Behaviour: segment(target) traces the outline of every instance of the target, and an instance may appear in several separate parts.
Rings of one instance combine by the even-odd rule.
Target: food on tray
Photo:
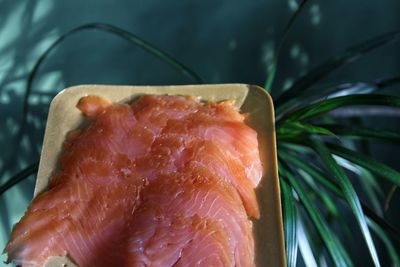
[[[91,122],[83,128],[71,131],[66,138],[58,167],[50,181],[47,191],[40,194],[35,198],[24,216],[14,229],[6,250],[9,260],[21,266],[43,266],[51,256],[66,256],[79,266],[254,266],[254,243],[251,218],[258,218],[260,214],[255,192],[262,175],[256,132],[244,123],[245,115],[240,114],[230,101],[204,103],[193,97],[144,95],[132,104],[114,104],[98,96],[82,97],[77,106]]]

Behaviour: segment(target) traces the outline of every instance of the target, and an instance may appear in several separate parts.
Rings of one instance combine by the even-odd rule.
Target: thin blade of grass
[[[344,199],[343,194],[337,182],[330,179],[328,175],[324,174],[322,170],[301,159],[300,155],[297,157],[286,152],[281,149],[278,154],[281,158],[291,164],[295,167],[306,172],[317,181],[321,184],[328,189],[338,197]],[[362,209],[364,210],[365,214],[381,227],[386,231],[400,244],[400,234],[398,230],[381,217],[375,213],[372,209],[361,200]],[[288,146],[291,148],[294,146]]]
[[[193,71],[173,57],[136,35],[123,29],[110,24],[98,23],[90,23],[75,28],[65,33],[59,37],[45,50],[37,60],[29,74],[25,91],[23,103],[23,116],[25,118],[29,108],[28,103],[28,99],[32,89],[33,81],[41,65],[50,53],[64,41],[69,37],[77,33],[88,30],[97,30],[111,34],[124,39],[158,58],[195,82],[198,83],[203,83],[202,79]]]
[[[400,76],[396,76],[394,77],[387,78],[374,81],[364,82],[356,81],[358,82],[348,82],[340,84],[336,84],[316,86],[310,88],[303,92],[299,95],[291,99],[288,99],[284,104],[276,106],[276,113],[279,118],[282,114],[300,107],[307,103],[314,101],[341,96],[358,94],[362,94],[373,93],[379,90],[382,90],[386,88],[394,85],[400,83]]]
[[[281,158],[291,164],[295,167],[306,172],[317,181],[321,184],[328,189],[338,197],[344,199],[343,194],[337,182],[330,179],[329,176],[323,173],[322,170],[310,164],[310,163],[300,159],[302,157],[297,157],[281,150],[277,153]],[[375,213],[372,209],[361,200],[362,208],[367,216],[373,220],[389,233],[394,238],[398,241],[400,246],[400,234],[398,230],[381,217]]]
[[[307,193],[301,184],[297,180],[291,172],[289,172],[283,162],[279,167],[280,172],[283,177],[288,180],[289,184],[291,185],[298,195],[300,200],[303,204],[307,212],[315,226],[328,251],[329,255],[331,256],[332,260],[336,266],[353,266],[352,262],[337,237],[332,233],[323,217],[314,204],[310,199]]]
[[[384,141],[393,142],[397,143],[400,142],[400,133],[389,130],[377,128],[368,128],[359,126],[353,127],[344,125],[334,124],[317,124],[317,127],[321,127],[326,129],[332,132],[338,136],[349,137],[356,139],[366,139],[376,141]]]
[[[371,93],[379,89],[377,85],[371,82],[348,82],[342,84],[336,85],[338,84],[319,86],[313,87],[296,97],[292,99],[287,100],[284,104],[276,107],[276,112],[277,116],[281,116],[282,113],[286,113],[290,111],[300,107],[307,103],[320,100],[334,97],[336,93],[336,96],[365,93]]]
[[[321,199],[327,209],[328,213],[326,217],[328,222],[334,221],[340,225],[341,225],[341,232],[344,234],[342,235],[351,241],[352,233],[342,213],[337,207],[337,199],[330,194],[327,193],[325,189],[319,186],[314,182],[314,178],[307,172],[301,169],[295,169],[301,178],[302,177],[307,184],[319,199]]]
[[[376,179],[371,172],[340,157],[334,155],[334,159],[338,162],[339,165],[356,174],[356,177],[359,178],[361,186],[368,197],[367,199],[379,216],[383,217],[383,211],[382,206],[377,195],[377,191],[383,197],[383,193],[376,180]]]
[[[367,220],[367,222],[369,226],[382,241],[386,247],[386,248],[394,266],[400,266],[400,259],[398,253],[398,251],[392,243],[390,239],[382,228],[374,222],[371,220]]]
[[[333,198],[329,195],[327,193],[324,188],[322,188],[316,184],[313,178],[313,177],[303,170],[297,168],[297,172],[311,189],[323,202],[329,213],[333,217],[337,217],[340,213],[336,206],[336,205]]]
[[[300,252],[301,254],[306,267],[318,267],[318,263],[317,265],[318,260],[316,259],[312,250],[312,245],[310,244],[312,241],[310,236],[307,232],[307,228],[303,225],[301,219],[299,219],[297,229],[298,229],[298,233],[297,233],[299,245]]]
[[[325,175],[321,170],[314,166],[312,166],[308,163],[306,161],[300,160],[296,157],[284,152],[280,152],[283,157],[290,163],[297,168],[297,171],[301,177],[302,176],[304,180],[310,187],[314,192],[316,192],[330,212],[334,217],[338,217],[340,213],[335,205],[336,201],[330,196],[326,193],[324,188],[320,188],[314,181],[314,179],[320,183],[332,193],[336,196],[342,199],[344,198],[343,194],[339,186],[336,182],[329,179],[329,175]],[[362,208],[370,210],[363,202],[361,202]],[[347,228],[348,232],[351,231]],[[377,209],[380,211],[382,209]],[[381,216],[381,213],[378,214]]]
[[[282,48],[287,36],[295,21],[304,8],[306,3],[309,1],[307,0],[302,0],[298,7],[291,17],[290,18],[284,29],[283,34],[281,38],[277,47],[276,52],[272,61],[270,65],[268,66],[267,71],[267,76],[264,88],[267,90],[265,91],[271,92],[272,86],[275,76],[279,58]]]
[[[381,197],[383,197],[383,192],[380,186],[376,180],[376,179],[370,171],[343,158],[338,156],[334,155],[335,160],[343,167],[357,175],[358,177],[362,178],[362,183],[368,184],[368,186],[378,192]]]
[[[345,106],[364,105],[368,105],[400,107],[400,97],[394,96],[374,94],[368,94],[364,95],[353,95],[338,97],[330,99],[319,101],[306,107],[288,113],[284,115],[280,121],[302,121],[314,118],[320,115],[341,107]]]
[[[373,159],[367,156],[361,154],[349,149],[333,144],[328,144],[328,148],[332,153],[349,161],[364,168],[381,176],[385,178],[400,187],[400,173],[392,168]]]
[[[337,180],[341,188],[345,198],[354,214],[357,221],[360,227],[363,236],[365,240],[371,256],[375,266],[380,266],[379,260],[372,237],[369,230],[364,213],[361,207],[361,204],[355,191],[350,181],[342,168],[338,164],[333,157],[326,146],[322,142],[318,141],[314,141],[312,144],[315,150],[320,156],[326,167],[332,174]]]
[[[20,182],[27,178],[31,175],[37,172],[38,168],[39,162],[35,162],[24,169],[9,179],[3,184],[0,187],[0,195],[1,195],[9,189]]]
[[[277,132],[278,139],[280,135],[296,134],[300,134],[304,133],[320,135],[331,136],[335,137],[335,134],[329,130],[322,127],[311,125],[313,124],[307,124],[298,122],[294,122],[288,121],[290,122],[285,122],[277,126],[276,132]]]
[[[371,204],[373,209],[377,212],[378,215],[382,217],[383,215],[383,209],[380,201],[376,193],[368,183],[361,183],[361,187],[362,187],[367,196],[367,198]]]
[[[333,57],[324,63],[318,66],[310,71],[304,76],[296,81],[291,87],[280,95],[275,101],[275,105],[279,107],[287,101],[293,99],[301,93],[303,94],[308,89],[313,85],[324,78],[335,70],[360,58],[368,52],[380,47],[393,41],[397,41],[400,36],[400,31],[396,31],[388,33],[373,38],[355,46],[345,51],[342,55]]]
[[[386,212],[389,208],[391,202],[393,198],[395,192],[398,187],[399,186],[393,185],[390,190],[385,200],[385,202],[384,207]]]
[[[302,139],[301,141],[291,142],[277,142],[278,150],[283,152],[292,151],[297,153],[300,155],[310,155],[315,152],[309,147],[304,144],[304,140],[305,141],[310,139]]]
[[[297,210],[294,198],[293,197],[292,192],[290,187],[285,181],[281,180],[281,187],[283,199],[284,220],[285,238],[285,243],[287,263],[287,267],[295,267],[297,262],[297,254],[298,248],[297,235]]]
[[[290,163],[297,168],[304,171],[323,185],[336,195],[338,196],[342,196],[342,193],[340,189],[337,184],[333,181],[325,176],[322,172],[322,171],[314,167],[302,160],[297,157],[285,152],[281,151],[279,151],[279,153],[285,161],[289,162]]]

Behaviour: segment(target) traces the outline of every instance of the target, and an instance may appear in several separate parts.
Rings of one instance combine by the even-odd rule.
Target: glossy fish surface
[[[51,256],[66,256],[78,266],[254,266],[254,242],[251,218],[258,218],[260,214],[255,191],[263,173],[258,148],[257,133],[245,123],[246,115],[240,114],[230,101],[205,103],[194,97],[158,95],[145,95],[130,104],[114,104],[98,96],[88,96],[81,98],[77,106],[90,122],[83,128],[71,131],[67,136],[59,160],[59,165],[51,179],[47,190],[36,197],[21,220],[14,228],[6,250],[9,262],[13,261],[20,266],[43,266]]]

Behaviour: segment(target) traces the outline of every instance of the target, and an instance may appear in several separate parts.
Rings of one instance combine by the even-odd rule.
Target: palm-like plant
[[[325,86],[318,85],[319,81],[338,68],[360,58],[366,53],[400,38],[400,32],[393,32],[373,38],[346,51],[342,54],[313,69],[295,82],[275,99],[279,170],[283,205],[286,248],[288,266],[296,266],[299,249],[306,266],[321,266],[325,265],[340,266],[354,266],[353,257],[349,254],[343,241],[350,233],[352,222],[357,225],[369,252],[371,260],[375,266],[380,266],[379,256],[375,248],[375,240],[380,239],[387,249],[391,261],[394,266],[400,266],[399,256],[396,249],[400,242],[400,233],[385,218],[382,205],[379,200],[382,196],[381,182],[376,178],[383,178],[393,184],[393,188],[386,199],[389,203],[396,187],[400,185],[400,173],[393,169],[355,150],[356,142],[400,142],[400,134],[387,129],[376,129],[364,126],[360,120],[349,120],[358,117],[360,113],[346,113],[339,119],[332,115],[332,111],[342,107],[360,105],[376,105],[383,108],[392,107],[400,107],[400,97],[376,94],[375,92],[400,81],[400,77],[368,82],[355,82]],[[79,32],[89,30],[98,30],[118,36],[143,49],[157,57],[197,83],[202,83],[201,78],[188,68],[157,48],[131,33],[111,25],[96,23],[78,27],[59,37],[38,59],[28,77],[24,100],[23,117],[20,124],[18,138],[21,138],[27,123],[29,108],[28,100],[31,93],[32,84],[39,68],[50,53],[67,38]],[[290,19],[284,33],[272,63],[269,68],[265,87],[268,92],[274,88],[273,83],[284,39],[308,0],[304,0]],[[0,187],[0,194],[37,171],[38,161],[12,177]],[[364,202],[353,186],[357,180],[362,185],[359,191],[366,195],[369,202]]]
[[[279,171],[283,197],[285,237],[288,266],[296,266],[298,245],[300,241],[304,247],[312,249],[307,252],[300,250],[306,265],[330,263],[336,266],[355,266],[337,234],[329,227],[335,223],[340,223],[343,233],[347,222],[343,211],[339,212],[338,200],[346,203],[360,229],[372,260],[375,266],[381,266],[371,233],[371,229],[387,248],[393,265],[400,266],[399,258],[395,248],[399,245],[400,237],[399,232],[382,217],[382,208],[378,201],[377,192],[382,192],[376,176],[382,177],[393,183],[394,188],[400,184],[400,173],[386,165],[347,147],[355,147],[354,139],[365,141],[371,140],[395,142],[400,140],[400,134],[389,130],[363,127],[361,123],[350,125],[332,116],[330,112],[341,107],[360,105],[374,105],[386,107],[400,107],[400,97],[376,94],[373,92],[400,81],[399,77],[366,83],[356,82],[323,87],[317,86],[317,82],[336,69],[357,59],[366,53],[400,37],[400,32],[392,32],[371,39],[347,50],[341,55],[331,59],[312,70],[298,80],[288,89],[275,99]],[[346,171],[354,174],[364,186],[366,192],[374,205],[374,210],[361,200],[348,176]],[[278,53],[270,69],[266,85],[268,91],[271,87],[277,62]],[[286,27],[285,36],[294,20],[304,7],[307,0],[301,3]],[[348,114],[347,122],[355,114]],[[322,241],[321,248],[315,243]]]

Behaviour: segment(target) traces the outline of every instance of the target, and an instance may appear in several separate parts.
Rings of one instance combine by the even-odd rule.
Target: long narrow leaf
[[[312,177],[327,188],[333,193],[337,196],[344,199],[344,196],[337,182],[333,181],[318,168],[303,160],[281,150],[277,153],[281,158],[291,164],[295,167],[308,173]],[[362,208],[366,215],[386,231],[400,244],[400,235],[399,231],[378,215],[370,208],[363,202],[361,201]]]
[[[283,163],[279,167],[281,175],[287,179],[298,195],[306,210],[319,233],[332,259],[336,266],[353,266],[353,265],[350,259],[337,237],[332,233],[324,219],[318,211],[317,208],[311,200],[303,187],[297,180],[286,168]]]
[[[29,109],[28,100],[32,88],[32,84],[38,70],[41,65],[50,53],[67,38],[77,33],[87,30],[97,30],[111,34],[124,39],[158,58],[192,80],[197,83],[203,83],[201,78],[192,70],[171,56],[157,48],[153,45],[134,34],[123,29],[110,24],[98,23],[90,23],[75,28],[63,34],[47,48],[43,54],[38,58],[29,74],[23,102],[23,113],[25,117]]]
[[[301,93],[308,89],[313,85],[337,69],[358,59],[368,52],[380,47],[391,42],[399,39],[400,35],[400,31],[395,31],[378,36],[371,39],[355,46],[345,51],[342,55],[333,57],[326,62],[309,71],[306,75],[299,79],[287,90],[280,95],[275,102],[275,105],[279,107],[287,101],[293,99]]]
[[[384,141],[400,143],[400,133],[389,130],[382,129],[378,128],[369,128],[358,126],[358,125],[354,127],[342,125],[334,124],[318,124],[317,127],[321,127],[328,130],[332,132],[336,135],[346,137],[351,137],[355,139],[366,139],[376,141]]]
[[[332,192],[338,196],[342,196],[342,193],[340,189],[337,184],[336,185],[334,181],[332,181],[323,174],[322,171],[308,164],[303,160],[288,153],[282,152],[284,151],[279,151],[279,155],[286,161],[299,169],[304,171],[310,175],[312,177],[322,184]]]
[[[357,94],[362,94],[373,93],[379,90],[381,90],[394,85],[400,83],[400,76],[397,76],[383,79],[376,81],[362,82],[358,81],[354,82],[349,82],[338,84],[315,86],[307,89],[297,96],[287,100],[284,104],[280,105],[276,105],[276,113],[279,118],[283,112],[286,113],[290,111],[300,107],[305,104],[314,101],[336,97],[341,96]]]
[[[395,193],[397,188],[399,187],[395,185],[393,185],[390,190],[385,200],[385,202],[384,207],[386,211],[388,210],[391,202],[393,198],[394,194]]]
[[[281,124],[277,127],[277,133],[278,139],[280,135],[293,134],[300,134],[304,133],[322,135],[331,136],[335,136],[335,134],[327,129],[321,127],[303,123],[297,122],[288,121]]]
[[[8,180],[2,185],[0,187],[0,195],[1,195],[9,189],[18,183],[29,177],[31,175],[37,172],[39,163],[37,162],[30,165],[12,177]]]
[[[275,76],[279,58],[282,48],[288,34],[294,23],[296,19],[300,14],[304,8],[306,3],[309,1],[307,0],[302,0],[298,7],[291,17],[290,18],[284,29],[283,34],[280,40],[272,61],[267,70],[268,72],[267,77],[264,88],[269,92],[271,92],[271,89]]]
[[[381,196],[383,196],[383,193],[376,181],[376,179],[371,172],[340,157],[334,156],[335,160],[337,161],[339,165],[348,170],[355,173],[357,178],[359,178],[361,186],[366,194],[368,198],[367,199],[372,205],[374,209],[379,215],[379,216],[383,216],[383,211],[382,206],[379,200],[376,192],[380,193]]]
[[[334,200],[331,196],[327,194],[326,190],[317,185],[314,180],[313,177],[303,170],[299,169],[297,169],[297,173],[301,176],[310,188],[324,203],[326,207],[329,212],[333,217],[337,217],[340,213],[336,206],[336,204]]]
[[[285,239],[285,243],[287,263],[287,267],[296,267],[297,257],[298,245],[297,238],[296,233],[297,235],[297,210],[290,186],[283,180],[281,180],[281,186],[283,199],[284,221]]]
[[[373,209],[376,211],[379,216],[383,217],[383,210],[382,205],[376,193],[368,183],[361,183],[361,186],[366,194],[368,200],[371,204]]]
[[[364,168],[380,175],[396,185],[400,186],[400,172],[397,171],[386,165],[376,161],[374,159],[351,150],[334,144],[328,144],[329,150],[336,155],[344,158],[360,166],[364,167]]]
[[[318,193],[317,195],[319,196],[332,215],[336,217],[339,221],[345,221],[338,215],[340,214],[332,197],[326,194],[324,189],[320,187],[314,183],[314,179],[319,182],[338,197],[343,199],[344,197],[342,192],[339,187],[337,183],[328,178],[329,175],[323,175],[322,171],[304,161],[297,158],[285,152],[281,152],[281,155],[290,163],[295,166],[297,171],[304,179],[313,191]],[[368,215],[374,212],[367,206],[361,202],[362,208],[367,211],[365,212]],[[344,230],[349,236],[350,230],[345,223],[342,223]],[[387,228],[385,224],[383,227]],[[375,219],[378,216],[374,216]]]
[[[311,247],[312,238],[308,235],[308,237],[306,233],[307,229],[303,224],[301,220],[299,218],[298,223],[298,227],[297,225],[298,232],[297,237],[298,235],[299,249],[306,267],[318,267],[317,261],[318,263],[318,261],[315,257]]]
[[[320,156],[326,167],[332,174],[336,178],[349,205],[354,214],[357,221],[359,225],[373,261],[375,266],[380,266],[379,259],[367,224],[366,219],[359,200],[357,195],[353,187],[342,168],[338,164],[323,143],[319,141],[315,141],[313,144],[316,151]]]
[[[297,97],[288,100],[282,105],[276,106],[276,112],[277,116],[281,116],[281,114],[298,108],[312,102],[334,97],[353,94],[368,93],[372,93],[380,88],[375,83],[371,82],[347,82],[347,83],[328,85],[315,86],[310,89],[305,91]]]
[[[398,253],[398,249],[396,250],[395,246],[394,246],[389,238],[383,229],[380,228],[376,223],[371,220],[367,220],[367,222],[370,227],[375,233],[382,241],[386,247],[388,251],[388,253],[392,261],[394,267],[395,266],[400,266],[400,259]]]
[[[338,97],[317,102],[308,106],[295,111],[289,113],[284,116],[281,120],[282,121],[286,120],[291,121],[301,121],[310,119],[333,110],[344,106],[363,105],[374,105],[387,106],[400,107],[400,97],[386,95],[369,94],[365,95],[353,95]]]

